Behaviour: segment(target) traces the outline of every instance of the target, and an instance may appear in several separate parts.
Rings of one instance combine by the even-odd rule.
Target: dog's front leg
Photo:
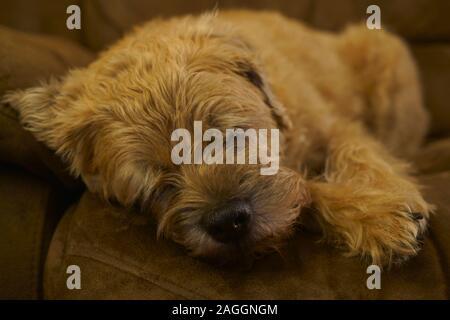
[[[361,255],[368,258],[373,264],[388,265],[416,254],[420,246],[420,237],[426,228],[431,206],[424,201],[417,185],[408,174],[408,164],[391,156],[382,145],[374,139],[357,123],[340,123],[329,131],[327,160],[323,177],[309,182],[309,186],[317,219],[323,229],[326,239],[344,248],[349,255]]]

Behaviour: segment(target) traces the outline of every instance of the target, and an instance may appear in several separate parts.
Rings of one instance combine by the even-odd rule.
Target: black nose
[[[241,239],[247,233],[251,216],[251,208],[248,202],[241,200],[235,200],[228,203],[208,216],[204,222],[205,227],[208,233],[216,240],[223,243],[235,242]]]

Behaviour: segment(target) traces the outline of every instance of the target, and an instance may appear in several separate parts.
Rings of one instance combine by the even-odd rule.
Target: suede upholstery
[[[367,290],[366,285],[367,273],[359,258],[345,258],[335,249],[317,242],[319,235],[301,230],[290,240],[279,254],[273,254],[255,262],[251,269],[231,270],[220,269],[187,256],[182,247],[165,240],[156,240],[154,224],[144,216],[108,205],[86,191],[80,197],[81,183],[69,176],[65,165],[51,152],[21,128],[14,112],[5,105],[0,105],[0,298],[97,299],[113,298],[128,299],[244,298],[321,299],[450,299],[450,117],[448,84],[450,80],[450,24],[446,16],[450,10],[449,1],[403,0],[377,1],[382,11],[382,23],[408,40],[418,63],[425,93],[425,101],[432,118],[429,144],[414,159],[427,200],[435,204],[437,209],[431,220],[431,231],[427,237],[421,254],[402,267],[383,271],[381,290]],[[217,1],[202,0],[193,2],[179,0],[157,1],[92,0],[62,1],[43,0],[35,3],[25,0],[5,0],[0,5],[0,24],[10,27],[0,27],[0,97],[7,90],[31,86],[46,78],[62,75],[71,67],[82,66],[93,60],[95,52],[110,44],[135,24],[156,16],[198,12],[213,8]],[[219,9],[240,6],[258,9],[274,9],[323,29],[338,30],[350,22],[361,21],[366,17],[365,10],[371,1],[361,0],[355,1],[307,0],[287,2],[247,0],[241,1],[218,1]],[[82,30],[70,32],[65,26],[65,8],[70,4],[79,4],[82,10]],[[66,268],[73,263],[82,269],[82,290],[68,290],[66,286]],[[58,38],[34,34],[30,32],[50,34]]]
[[[0,264],[0,298],[25,298],[29,299],[42,296],[42,288],[43,266],[46,256],[45,256],[53,231],[67,204],[64,194],[47,182],[14,167],[2,166],[0,170],[0,192],[1,196],[0,207],[0,218],[1,232],[0,251],[1,255]]]
[[[214,267],[187,256],[183,249],[168,241],[155,239],[155,227],[135,213],[109,207],[89,193],[85,193],[79,202],[65,215],[53,239],[46,265],[44,288],[46,298],[82,299],[103,298],[164,299],[341,299],[448,299],[448,268],[450,260],[450,189],[450,172],[423,177],[422,181],[431,191],[427,198],[441,208],[431,221],[432,234],[426,239],[422,253],[401,268],[394,268],[382,275],[382,290],[368,290],[366,286],[366,267],[356,258],[346,258],[330,247],[317,243],[318,235],[300,231],[279,254],[273,254],[257,261],[251,269],[226,270]],[[82,273],[82,290],[66,290],[66,267],[73,264],[80,266]]]
[[[3,103],[0,107],[0,276],[0,298],[42,298],[42,286],[43,268],[49,243],[57,223],[70,202],[74,200],[82,189],[81,183],[70,177],[66,168],[54,154],[33,138],[31,134],[23,130],[17,119],[16,113]],[[65,40],[44,36],[31,35],[0,27],[0,97],[8,90],[32,86],[49,77],[62,75],[70,67],[85,65],[92,59],[92,55],[77,45]]]

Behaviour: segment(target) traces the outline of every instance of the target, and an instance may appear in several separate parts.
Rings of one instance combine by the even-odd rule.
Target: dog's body
[[[75,175],[81,175],[91,191],[99,193],[106,199],[115,198],[125,206],[137,203],[153,211],[159,223],[159,230],[200,256],[218,258],[251,254],[276,247],[293,229],[299,218],[301,207],[310,207],[326,238],[352,254],[367,256],[375,263],[386,264],[416,254],[419,243],[418,237],[425,231],[430,207],[423,199],[416,184],[408,175],[408,165],[397,157],[415,153],[426,133],[427,117],[423,107],[415,68],[409,53],[402,41],[383,31],[352,27],[337,35],[315,31],[277,14],[267,12],[231,11],[217,14],[151,21],[117,43],[86,69],[73,71],[61,82],[53,82],[42,88],[35,88],[9,95],[6,100],[19,111],[23,122],[36,136],[68,161]],[[178,127],[192,129],[193,120],[201,120],[210,128],[280,128],[282,135],[281,171],[273,177],[261,177],[254,168],[246,165],[193,165],[175,166],[170,160],[171,132]],[[235,229],[229,231],[225,225],[231,219]]]

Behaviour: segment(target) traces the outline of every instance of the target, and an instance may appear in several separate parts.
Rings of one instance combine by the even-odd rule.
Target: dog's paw
[[[407,201],[397,202],[387,202],[385,197],[379,199],[380,203],[371,207],[367,207],[367,212],[363,213],[367,219],[362,219],[362,232],[359,245],[354,246],[363,257],[367,258],[370,263],[388,267],[392,265],[401,264],[417,254],[420,250],[423,244],[424,235],[427,230],[428,226],[429,215],[432,210],[432,206],[426,203],[418,192],[410,194]],[[400,195],[394,196],[394,198],[401,199]]]
[[[419,252],[423,242],[423,237],[427,229],[429,216],[434,208],[423,199],[418,189],[414,184],[403,181],[396,184],[397,187],[382,188],[370,186],[360,187],[350,184],[339,185],[316,184],[312,186],[315,197],[314,205],[320,213],[318,217],[325,234],[325,238],[339,247],[349,256],[362,256],[368,263],[386,267],[404,262]]]
[[[400,264],[405,262],[410,258],[416,255],[420,250],[423,244],[424,235],[428,226],[428,213],[426,210],[424,213],[404,211],[400,211],[391,213],[385,216],[373,226],[367,227],[366,241],[367,245],[362,247],[363,256],[367,257],[372,264],[376,264],[382,266],[388,266]]]

